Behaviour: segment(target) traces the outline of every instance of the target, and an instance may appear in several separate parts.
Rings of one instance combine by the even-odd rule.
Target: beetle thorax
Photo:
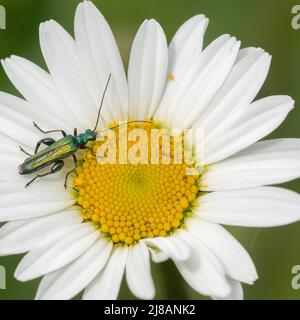
[[[91,141],[95,141],[95,132],[89,129],[85,131],[85,133],[80,134],[76,137],[78,145],[80,146],[84,146],[85,145],[89,142]]]

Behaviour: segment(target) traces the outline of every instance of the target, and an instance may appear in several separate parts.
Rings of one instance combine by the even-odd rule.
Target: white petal
[[[62,228],[57,228],[46,234],[37,242],[35,247],[33,248],[36,252],[40,247],[44,249],[54,245],[59,241],[62,240],[67,237],[71,234],[79,231],[82,227],[82,218],[80,222],[80,223],[75,222],[75,223],[68,225],[60,227]]]
[[[8,137],[2,133],[0,131],[0,143],[3,144],[10,145],[14,144],[14,140],[13,142],[12,138]]]
[[[216,300],[243,300],[243,290],[242,286],[240,282],[230,278],[227,278],[228,282],[231,288],[231,292],[225,297],[220,298],[216,297],[213,298]]]
[[[42,138],[42,134],[33,128],[32,117],[28,114],[24,114],[19,111],[13,109],[10,105],[4,104],[0,102],[0,132],[6,136],[14,140],[16,144],[20,144],[25,145],[30,147],[40,139]]]
[[[43,55],[55,84],[67,106],[68,110],[75,118],[79,125],[81,125],[80,130],[91,128],[94,123],[97,113],[98,106],[95,105],[89,93],[84,80],[80,64],[76,50],[75,42],[67,32],[58,24],[54,21],[48,21],[40,25],[40,42]]]
[[[208,19],[203,15],[196,15],[185,22],[177,31],[170,43],[169,48],[169,73],[173,75],[173,77],[177,79],[183,76],[186,72],[186,71],[193,62],[200,54],[202,52],[203,42],[204,35],[206,31],[208,23]]]
[[[209,46],[206,51],[205,49],[202,55],[204,60],[206,60],[208,55],[209,59],[210,60],[206,61],[206,65],[200,75],[194,76],[194,79],[186,89],[186,93],[182,99],[177,105],[178,109],[175,116],[169,113],[169,119],[171,122],[173,127],[178,128],[185,128],[189,127],[198,119],[200,114],[204,111],[223,83],[232,67],[236,58],[240,44],[240,42],[236,42],[235,38],[231,38],[220,48],[218,50],[209,52]],[[205,56],[206,52],[210,53]],[[174,117],[173,121],[170,120]]]
[[[1,152],[0,157],[1,164],[0,171],[0,181],[4,183],[4,187],[3,191],[8,191],[6,192],[0,192],[1,193],[6,193],[10,191],[9,187],[5,187],[6,183],[5,182],[18,184],[14,180],[24,181],[22,183],[22,188],[24,191],[24,184],[25,186],[24,180],[18,173],[18,167],[24,160],[24,154],[20,150],[17,144],[13,146],[4,144],[5,143],[0,143],[0,148]],[[16,192],[17,188],[12,191]]]
[[[270,65],[271,57],[260,48],[248,50],[242,49],[239,53],[236,63],[233,67],[224,83],[217,94],[201,115],[193,127],[195,129],[201,129],[205,137],[212,133],[217,128],[222,127],[224,123],[231,119],[233,114],[242,107],[251,103],[257,94],[266,79]]]
[[[35,249],[27,254],[22,260],[15,271],[15,277],[20,281],[27,281],[38,277],[56,270],[68,264],[84,253],[95,241],[99,235],[99,231],[95,229],[94,224],[83,223],[78,230],[58,241],[53,246],[52,244],[47,247],[43,247]]]
[[[75,201],[68,192],[59,189],[55,190],[37,190],[33,192],[28,188],[27,190],[21,191],[15,193],[3,194],[0,195],[0,205],[1,209],[0,214],[0,221],[20,220],[42,216],[57,212],[66,208],[72,205]]]
[[[76,223],[79,224],[82,219],[81,215],[78,211],[70,210],[40,218],[10,222],[4,225],[0,230],[0,255],[19,254],[31,250],[37,246],[41,240],[53,232],[62,228]]]
[[[32,148],[36,146],[37,141],[46,136],[42,133],[32,125],[34,121],[45,131],[49,130],[62,129],[73,133],[73,127],[69,126],[68,121],[63,121],[59,119],[51,113],[46,111],[42,108],[39,108],[30,104],[24,100],[9,94],[0,91],[0,120],[2,124],[0,131],[12,140],[9,144],[19,144],[26,145]],[[62,134],[60,133],[50,135],[56,139],[62,138]]]
[[[4,161],[5,157],[9,159],[8,163],[13,161],[16,164],[20,164],[21,161],[24,161],[24,159],[26,156],[19,148],[15,141],[11,141],[10,139],[10,142],[6,143],[2,141],[0,143],[1,150],[3,150],[2,154],[1,152],[1,158],[2,156]],[[32,151],[31,149],[28,151]]]
[[[149,251],[145,243],[141,242],[129,248],[128,252],[128,256],[126,266],[126,278],[128,286],[132,293],[137,297],[141,299],[153,299],[155,294],[155,290],[153,282],[151,273],[150,262]]]
[[[16,189],[20,189],[21,185],[24,189],[24,186],[17,182],[9,182],[5,181],[5,183],[1,178],[0,187],[0,194],[12,193],[16,191]],[[0,174],[1,176],[1,172]]]
[[[64,125],[70,128],[74,128],[77,125],[72,116],[67,110],[64,103],[60,97],[58,92],[49,74],[31,62],[23,58],[16,56],[11,56],[9,59],[2,60],[2,64],[8,76],[17,89],[24,97],[28,101],[39,110],[48,116],[50,112],[61,120],[64,120]],[[66,129],[67,128],[66,127],[58,127]]]
[[[42,277],[42,279],[40,282],[36,293],[35,300],[39,300],[41,295],[46,291],[49,287],[59,276],[65,269],[67,267],[64,267],[53,272],[49,273]]]
[[[169,258],[164,252],[155,247],[156,248],[153,248],[149,247],[148,249],[150,250],[151,256],[152,261],[156,263],[160,263],[168,260]]]
[[[188,232],[189,231],[212,251],[222,264],[227,275],[239,281],[251,284],[258,278],[255,267],[251,258],[247,252],[238,241],[227,232],[222,226],[193,218],[189,218],[186,223]]]
[[[260,187],[255,188],[231,191],[218,191],[207,194],[200,198],[200,206],[197,210],[197,215],[206,220],[217,223],[240,226],[257,227],[267,227],[284,225],[300,220],[300,196],[296,193],[292,191],[280,188],[272,187]]]
[[[186,21],[178,30],[171,41],[169,48],[169,64],[168,68],[169,76],[169,81],[166,89],[168,91],[164,93],[165,98],[163,103],[160,103],[159,107],[155,114],[155,119],[166,121],[168,112],[170,105],[170,101],[172,98],[173,91],[177,89],[179,84],[181,83],[189,69],[197,66],[197,62],[202,51],[204,34],[207,28],[208,20],[202,15],[198,15]]]
[[[223,35],[210,44],[194,61],[186,71],[185,75],[180,79],[176,79],[169,81],[157,114],[161,120],[171,124],[175,128],[187,128],[196,121],[199,116],[216,93],[219,88],[222,84],[235,61],[240,44],[236,42],[235,38],[231,38],[227,35]]]
[[[14,176],[10,176],[9,180],[13,180],[11,181],[5,181],[5,179],[0,179],[1,180],[0,185],[0,194],[4,194],[15,193],[24,191],[24,177],[17,175],[14,171]],[[31,187],[32,192],[38,189],[39,191],[42,190],[52,190],[57,187],[59,191],[63,181],[53,180],[50,181],[46,179],[44,180],[40,180],[38,184],[32,184]],[[16,179],[16,178],[20,178],[21,179]],[[1,169],[0,172],[1,174]]]
[[[148,245],[151,248],[153,245],[156,250],[156,248],[160,250],[173,260],[176,261],[183,261],[187,259],[190,255],[190,249],[186,242],[181,239],[181,236],[180,238],[176,232],[172,236],[168,237],[161,237],[151,238],[144,240]]]
[[[146,20],[141,26],[136,35],[131,49],[128,73],[129,93],[130,101],[129,118],[136,119],[145,119],[151,117],[159,102],[164,89],[167,78],[168,56],[168,49],[165,35],[159,24],[154,20]]]
[[[246,48],[241,48],[239,51],[236,61],[236,63],[238,62],[245,57],[255,52],[264,51],[263,49],[254,47],[244,47]]]
[[[114,37],[110,28],[105,19],[92,2],[86,1],[78,5],[75,18],[75,38],[79,57],[88,88],[95,104],[99,107],[105,85],[107,81],[109,73],[113,74],[108,88],[101,113],[107,122],[118,119],[126,118],[128,114],[128,92],[126,76],[120,55]]]
[[[201,190],[209,191],[222,190],[227,190],[244,188],[283,183],[300,177],[300,139],[276,139],[258,142],[229,158],[219,163],[209,166],[204,174],[201,178]]]
[[[112,248],[112,242],[107,243],[107,239],[103,238],[98,240],[89,248],[87,252],[65,268],[59,274],[52,282],[37,298],[44,300],[66,300],[70,299],[83,290],[96,276],[103,268],[109,258]]]
[[[224,159],[244,149],[273,131],[283,122],[290,110],[293,110],[294,102],[290,97],[284,96],[272,96],[257,101],[241,109],[234,115],[230,121],[230,125],[224,130],[216,131],[204,140],[204,159],[201,160],[206,164],[210,164]]]
[[[84,292],[83,299],[86,300],[114,300],[117,298],[121,284],[123,276],[127,258],[128,252],[128,247],[117,247],[114,248],[111,256],[106,266],[102,272],[94,279]]]
[[[199,240],[181,229],[180,233],[181,237],[190,245],[192,251],[188,260],[184,261],[174,261],[179,271],[188,284],[195,290],[200,293],[205,295],[225,297],[229,294],[230,290],[223,268],[217,259]]]

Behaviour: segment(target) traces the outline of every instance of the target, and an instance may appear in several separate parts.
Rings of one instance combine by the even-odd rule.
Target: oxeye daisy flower
[[[300,177],[300,139],[282,139],[259,141],[279,126],[294,106],[294,102],[289,96],[272,96],[253,102],[267,76],[271,59],[270,55],[260,48],[240,48],[240,42],[228,35],[222,35],[203,49],[202,44],[208,21],[203,14],[193,17],[181,26],[168,46],[163,30],[155,20],[146,20],[138,31],[131,49],[127,78],[115,40],[108,24],[92,2],[86,0],[77,7],[75,19],[75,39],[53,20],[40,24],[40,44],[49,73],[24,58],[13,56],[2,61],[6,73],[24,99],[0,92],[0,148],[1,152],[0,185],[0,222],[7,222],[0,230],[0,255],[26,253],[15,272],[15,276],[20,282],[42,277],[35,299],[70,299],[84,290],[83,299],[116,299],[124,274],[131,292],[140,299],[152,299],[156,295],[150,268],[150,259],[156,263],[172,259],[185,281],[198,292],[216,299],[243,299],[242,283],[252,284],[258,277],[250,256],[222,225],[253,227],[268,227],[284,225],[300,220],[300,199],[297,193],[269,185],[282,183]],[[177,164],[175,156],[171,156],[170,163],[123,163],[101,164],[95,153],[104,142],[97,141],[87,145],[87,149],[78,154],[79,162],[65,190],[64,185],[65,174],[72,168],[72,160],[64,159],[66,168],[48,177],[38,179],[25,190],[24,186],[32,177],[19,176],[18,167],[24,160],[24,154],[19,150],[18,145],[32,154],[38,141],[48,136],[32,125],[33,121],[46,131],[60,129],[72,135],[75,127],[80,133],[93,128],[108,76],[112,75],[104,98],[99,129],[113,127],[119,121],[131,121],[125,133],[130,134],[136,128],[143,128],[148,138],[152,129],[161,128],[168,130],[183,129],[201,130],[201,141],[193,140],[193,147],[199,147],[200,152],[195,155],[195,162]],[[122,131],[120,126],[112,130],[117,133],[116,149],[121,149]],[[51,138],[60,139],[59,134],[52,134]],[[171,139],[171,149],[175,149],[175,141]]]

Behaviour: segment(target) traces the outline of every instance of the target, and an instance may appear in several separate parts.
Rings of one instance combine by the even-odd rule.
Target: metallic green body
[[[57,161],[66,158],[75,153],[78,149],[78,147],[75,138],[71,135],[67,135],[69,136],[64,137],[48,147],[25,159],[24,163],[19,166],[19,172],[21,175],[30,174],[40,170]]]
[[[31,156],[25,159],[25,161],[18,167],[20,175],[24,175],[33,173],[38,171],[60,160],[67,158],[72,155],[73,155],[80,149],[84,147],[89,141],[93,141],[96,139],[97,133],[90,130],[86,130],[86,132],[77,136],[68,135],[42,150]]]

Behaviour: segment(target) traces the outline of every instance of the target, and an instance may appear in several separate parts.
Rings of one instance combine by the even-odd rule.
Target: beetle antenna
[[[154,122],[150,120],[129,120],[131,121],[124,122],[120,124],[104,129],[101,129],[100,132],[102,133],[113,129],[118,128],[124,125],[127,125],[133,123],[147,123],[151,124]]]
[[[102,97],[100,106],[98,112],[97,118],[95,126],[93,130],[94,131],[96,130],[99,122],[101,111],[103,104],[106,92],[111,78],[111,73],[110,73],[105,87]]]

